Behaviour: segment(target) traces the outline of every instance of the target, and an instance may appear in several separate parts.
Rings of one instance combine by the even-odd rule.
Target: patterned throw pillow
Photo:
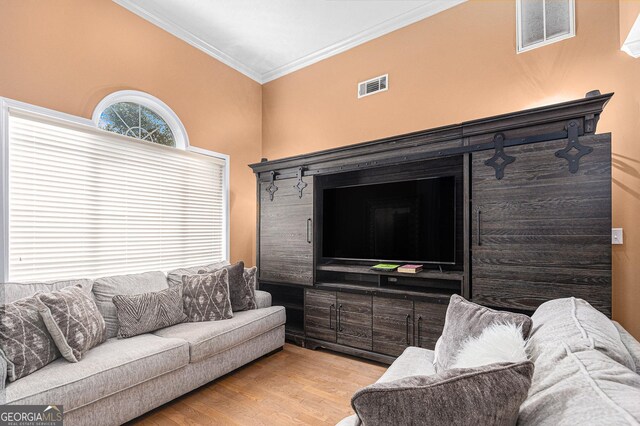
[[[247,304],[248,305],[247,310],[257,309],[257,305],[255,293],[256,289],[256,275],[257,269],[255,266],[251,268],[245,268],[243,276],[245,284],[247,291],[251,294],[250,299]]]
[[[118,325],[118,338],[127,338],[153,331],[186,321],[187,318],[183,311],[182,286],[173,286],[161,291],[130,295],[116,295],[112,299],[117,311]]]
[[[43,367],[58,358],[60,354],[39,313],[36,297],[31,296],[0,307],[0,355],[5,361],[7,365],[7,378],[11,382],[28,375]]]
[[[49,293],[39,293],[35,296],[38,302],[38,309],[50,334],[63,357],[71,362],[77,362],[81,360],[84,354],[92,348],[106,341],[106,328],[104,320],[91,296],[79,286],[73,286]]]
[[[183,294],[184,310],[189,322],[195,322],[212,321],[232,318],[233,314],[229,291],[228,271],[225,269],[221,269],[215,272],[193,275],[186,275],[182,277],[183,283]]]
[[[200,274],[214,272],[220,269],[227,269],[229,273],[229,284],[230,298],[232,306],[232,310],[235,312],[256,309],[255,292],[255,280],[253,288],[250,286],[245,278],[245,270],[243,261],[240,261],[235,264],[213,269],[208,267],[202,269],[197,272]]]

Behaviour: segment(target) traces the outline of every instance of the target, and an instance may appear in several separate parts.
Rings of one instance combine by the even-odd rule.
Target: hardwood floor
[[[375,382],[386,370],[386,366],[322,350],[314,351],[286,343],[284,350],[258,360],[132,421],[131,425],[307,425],[334,425],[344,417],[353,414],[350,405],[351,396],[359,388]]]

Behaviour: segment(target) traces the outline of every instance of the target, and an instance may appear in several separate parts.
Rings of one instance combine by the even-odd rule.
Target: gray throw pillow
[[[39,313],[37,299],[33,296],[18,300],[9,304],[0,306],[0,357],[5,361],[7,370],[7,378],[11,382],[28,375],[45,366],[58,358],[60,354]]]
[[[228,265],[221,268],[211,268],[207,267],[198,271],[199,274],[214,272],[220,269],[227,269],[229,273],[229,290],[232,309],[235,312],[256,309],[257,306],[255,298],[255,286],[252,288],[245,278],[245,270],[243,261],[240,261],[233,265]]]
[[[471,426],[484,425],[515,425],[518,418],[520,405],[526,399],[534,369],[533,362],[527,361],[519,363],[501,363],[466,369],[453,369],[429,376],[412,376],[389,382],[373,384],[356,392],[352,398],[352,407],[365,425],[467,425]]]
[[[479,336],[487,326],[497,323],[509,323],[521,327],[524,340],[529,337],[532,325],[531,319],[527,315],[502,311],[498,311],[470,302],[458,295],[452,295],[447,309],[444,328],[441,336],[436,345],[434,362],[437,372],[441,372],[449,368],[455,361],[457,355],[466,339]]]
[[[62,356],[70,362],[79,362],[86,352],[102,343],[106,340],[106,326],[104,320],[91,296],[80,286],[73,286],[49,293],[40,293],[36,295],[39,311],[49,332]]]
[[[233,317],[233,313],[230,299],[228,278],[229,274],[227,269],[221,269],[215,272],[193,275],[186,275],[182,277],[183,283],[183,308],[189,322],[198,322],[228,319]]]
[[[117,295],[113,297],[113,302],[116,308],[118,323],[118,338],[128,338],[170,326],[179,323],[185,322],[187,318],[183,311],[182,286],[173,286],[164,290],[133,295]]]
[[[243,273],[244,280],[247,290],[251,295],[251,299],[248,303],[248,309],[257,309],[258,307],[256,297],[256,286],[257,288],[256,281],[257,283],[256,275],[257,269],[255,266],[251,268],[245,268]]]

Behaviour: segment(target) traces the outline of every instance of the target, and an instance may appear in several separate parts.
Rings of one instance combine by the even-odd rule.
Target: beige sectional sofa
[[[640,420],[640,343],[618,324],[612,321],[583,300],[571,298],[553,300],[542,304],[532,316],[533,328],[527,344],[527,355],[536,364],[531,387],[526,399],[520,408],[518,425],[638,425]],[[433,364],[434,351],[409,346],[377,382],[385,383],[411,376],[431,375],[436,374]],[[416,424],[428,424],[428,410],[434,407],[416,407]],[[355,426],[361,423],[356,414],[342,420],[338,426]],[[473,421],[473,413],[468,414]]]
[[[285,311],[283,307],[271,306],[271,294],[257,290],[256,295],[258,309],[234,313],[233,319],[196,323],[182,323],[150,333],[124,339],[112,337],[102,344],[90,350],[79,363],[71,363],[62,358],[27,376],[6,385],[0,392],[0,404],[31,404],[64,405],[65,425],[115,425],[123,423],[205,384],[283,346],[285,338]],[[168,287],[167,278],[161,271],[148,273],[105,278],[94,281],[92,293],[109,327],[109,317],[115,314],[108,302],[113,292],[134,294],[161,290]],[[8,303],[33,294],[38,291],[51,291],[75,283],[67,281],[45,284],[10,283],[1,285],[0,303]],[[5,384],[4,375],[0,380]]]

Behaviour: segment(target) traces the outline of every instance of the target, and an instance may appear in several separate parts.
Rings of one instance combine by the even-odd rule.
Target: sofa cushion
[[[192,275],[197,274],[199,270],[216,270],[222,267],[230,264],[227,260],[215,262],[207,265],[196,266],[183,268],[179,268],[168,272],[167,276],[167,280],[169,285],[182,285],[182,275]]]
[[[556,349],[548,349],[543,357],[539,357],[535,365],[535,370],[529,396],[521,406],[518,425],[575,425],[586,424],[593,425],[638,424],[640,420],[640,376],[596,349],[573,351],[568,344],[560,342]]]
[[[161,375],[182,367],[188,364],[188,346],[183,340],[165,339],[150,334],[146,334],[127,339],[111,339],[87,353],[80,363],[70,363],[61,358],[34,373],[8,385],[4,394],[7,400],[0,403],[23,404],[63,404],[66,413],[73,410]]]
[[[112,301],[114,295],[125,295],[138,294],[158,291],[166,289],[168,287],[166,275],[160,271],[135,274],[105,277],[95,280],[93,290],[97,306],[105,321],[107,333],[107,338],[111,338],[117,336],[118,326],[117,314],[115,306]]]
[[[376,383],[383,383],[404,378],[410,376],[426,376],[436,374],[433,364],[434,351],[416,347],[407,347],[404,351],[389,367]]]
[[[168,338],[177,338],[185,340],[189,343],[190,359],[192,363],[200,361],[224,351],[284,324],[286,319],[285,309],[281,306],[237,312],[233,318],[225,320],[193,323],[183,323],[153,332],[155,335]]]
[[[62,280],[46,282],[16,282],[4,283],[0,285],[0,304],[11,303],[17,300],[32,296],[39,292],[43,292],[47,293],[53,291],[59,290],[69,286],[79,285],[86,289],[90,293],[92,289],[93,281],[89,279],[74,279],[70,280]]]
[[[186,321],[186,316],[183,311],[182,286],[172,286],[163,290],[135,295],[117,295],[113,297],[113,302],[116,307],[119,327],[118,332],[118,338],[128,338]]]
[[[389,382],[373,384],[356,392],[352,399],[352,407],[365,425],[399,425],[422,424],[445,425],[515,425],[521,403],[526,399],[534,367],[530,360],[520,363],[500,363],[469,369],[452,369],[428,376],[412,376]]]
[[[547,352],[554,351],[564,343],[574,352],[581,350],[593,349],[597,350],[630,369],[635,371],[635,364],[631,355],[622,341],[619,333],[612,321],[585,301],[571,297],[552,300],[541,304],[532,316],[533,328],[527,347],[532,360],[536,363],[538,358]]]
[[[509,323],[520,326],[525,340],[530,334],[532,321],[528,316],[521,314],[504,311],[497,311],[471,302],[458,295],[454,294],[450,299],[446,314],[445,323],[442,334],[435,347],[435,364],[437,372],[441,372],[452,366],[457,355],[466,339],[479,336],[488,325],[499,323]]]

